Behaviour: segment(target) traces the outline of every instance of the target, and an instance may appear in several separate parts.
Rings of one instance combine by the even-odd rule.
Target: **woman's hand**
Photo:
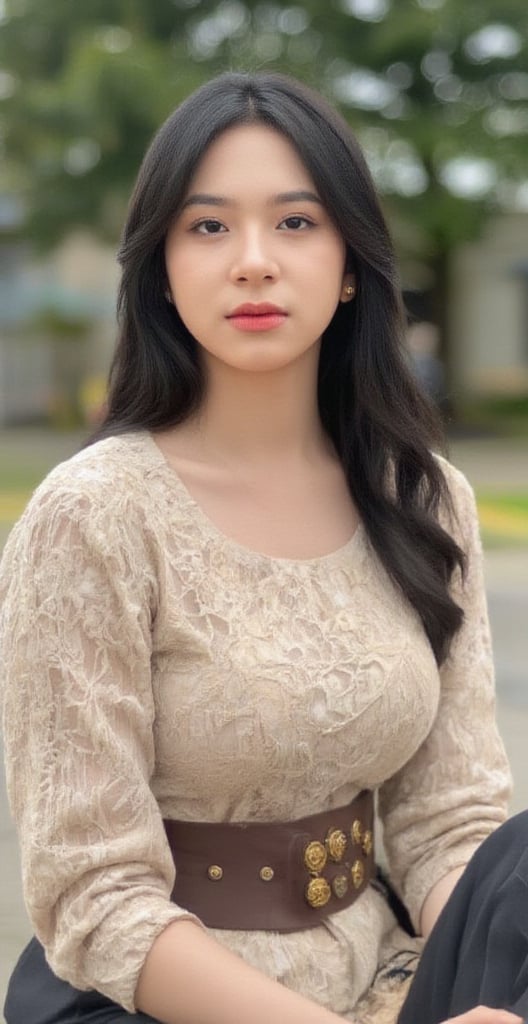
[[[483,1006],[478,1006],[456,1017],[449,1018],[449,1024],[522,1024],[524,1018],[505,1010],[501,1010]]]

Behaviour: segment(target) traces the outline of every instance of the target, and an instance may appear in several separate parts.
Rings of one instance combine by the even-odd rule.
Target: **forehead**
[[[189,192],[205,192],[212,191],[231,195],[250,190],[264,191],[270,194],[304,186],[314,188],[312,179],[295,147],[285,136],[273,128],[260,124],[234,126],[226,130],[210,145],[201,159],[190,184]]]

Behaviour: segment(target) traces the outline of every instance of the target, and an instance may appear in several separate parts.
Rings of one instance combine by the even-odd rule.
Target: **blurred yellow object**
[[[7,524],[12,524],[20,517],[31,495],[27,492],[17,492],[5,491],[0,493],[0,523]]]
[[[498,501],[480,499],[478,503],[479,519],[482,531],[501,538],[506,538],[511,540],[528,541],[528,516],[522,509],[506,508]]]
[[[79,404],[84,422],[90,426],[96,427],[102,420],[105,413],[107,390],[107,385],[106,378],[102,375],[90,375],[85,377],[79,390]]]

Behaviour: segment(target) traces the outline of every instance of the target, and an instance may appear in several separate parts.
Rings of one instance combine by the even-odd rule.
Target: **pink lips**
[[[286,312],[278,306],[268,303],[245,303],[233,310],[227,317],[232,325],[242,331],[250,332],[267,331],[278,327],[284,323],[287,317]]]

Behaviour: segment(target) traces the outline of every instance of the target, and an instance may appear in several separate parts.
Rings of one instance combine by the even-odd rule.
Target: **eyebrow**
[[[182,209],[183,210],[191,206],[204,205],[223,207],[236,205],[236,200],[223,196],[204,193],[196,193],[189,196],[183,204]],[[295,190],[277,194],[271,198],[268,205],[281,205],[294,202],[312,202],[322,206],[320,198],[314,193],[308,190]]]

